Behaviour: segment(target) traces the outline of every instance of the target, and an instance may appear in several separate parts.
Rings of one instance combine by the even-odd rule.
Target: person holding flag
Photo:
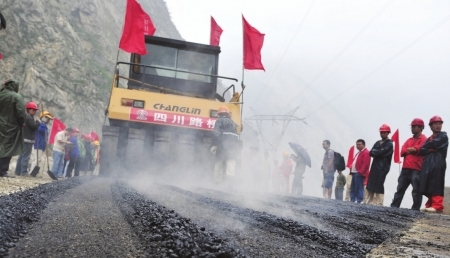
[[[420,154],[420,148],[425,142],[427,138],[422,132],[424,128],[424,121],[419,118],[415,118],[411,123],[411,131],[413,136],[404,143],[401,149],[401,155],[404,159],[402,169],[398,179],[398,187],[390,207],[395,207],[399,208],[400,206],[406,190],[411,184],[413,189],[412,192],[413,204],[411,208],[413,210],[419,210],[422,202],[422,196],[420,192],[420,172],[422,168],[423,158]]]
[[[379,129],[381,140],[377,141],[374,145],[370,152],[370,155],[373,159],[368,180],[367,187],[366,185],[367,193],[367,204],[371,204],[381,206],[383,206],[384,196],[384,183],[387,175],[390,170],[391,163],[393,154],[393,145],[392,140],[387,137],[391,131],[389,125],[383,124]]]

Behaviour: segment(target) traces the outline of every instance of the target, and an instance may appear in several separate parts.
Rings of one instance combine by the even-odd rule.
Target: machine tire
[[[102,128],[102,139],[100,151],[100,161],[99,176],[112,176],[116,175],[117,171],[116,171],[118,163],[117,155],[118,143],[120,128],[113,126],[105,126],[105,124]]]

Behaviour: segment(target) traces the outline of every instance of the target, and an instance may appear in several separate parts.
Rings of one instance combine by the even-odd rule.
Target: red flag
[[[1,53],[0,54],[0,59],[4,58],[3,57]]]
[[[398,163],[399,164],[401,163],[400,158],[400,153],[399,136],[399,131],[398,128],[392,136],[391,139],[395,144],[394,151],[394,163]]]
[[[220,41],[220,37],[223,31],[221,27],[216,23],[215,19],[211,16],[211,23],[210,40],[210,45],[215,46],[219,46]]]
[[[354,148],[355,150],[354,146],[351,146],[349,150],[347,164],[347,168],[351,168],[352,166],[352,165],[354,158]]]
[[[264,39],[265,34],[261,34],[258,30],[253,27],[245,20],[244,16],[242,16],[243,21],[244,41],[244,68],[250,70],[265,70],[262,63],[261,58],[261,50],[263,45]]]
[[[61,131],[65,130],[66,128],[65,124],[56,118],[55,119],[54,117],[49,139],[49,144],[54,144],[54,139],[56,134]]]
[[[92,131],[90,134],[91,138],[92,137],[94,141],[99,141],[99,137],[96,133]]]
[[[119,48],[127,52],[132,53],[143,55],[147,54],[145,43],[145,35],[153,35],[156,30],[150,17],[142,8],[140,4],[135,1],[137,0],[127,0],[127,4],[123,31],[121,39],[120,38]]]

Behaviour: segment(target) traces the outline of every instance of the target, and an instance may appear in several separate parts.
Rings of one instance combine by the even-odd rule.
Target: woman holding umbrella
[[[303,176],[307,166],[311,167],[311,161],[309,155],[306,151],[301,145],[294,143],[290,142],[289,144],[296,154],[297,155],[291,154],[291,158],[296,164],[294,172],[294,180],[293,180],[291,193],[295,195],[302,195],[303,191],[303,182],[302,184]]]

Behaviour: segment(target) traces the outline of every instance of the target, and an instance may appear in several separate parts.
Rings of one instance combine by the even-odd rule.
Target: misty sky
[[[251,116],[250,106],[262,113],[276,113],[275,109],[266,108],[276,94],[280,106],[284,107],[280,115],[300,105],[297,116],[306,118],[310,124],[318,120],[311,119],[323,109],[333,109],[352,131],[354,138],[365,138],[369,149],[379,137],[378,130],[381,124],[388,123],[393,130],[400,128],[400,140],[402,144],[410,135],[409,124],[414,117],[421,117],[427,124],[432,115],[441,115],[445,121],[443,129],[448,131],[447,127],[450,122],[449,102],[450,68],[450,1],[441,0],[433,1],[331,1],[305,1],[281,0],[275,1],[235,0],[220,1],[202,0],[166,0],[173,21],[185,40],[209,44],[210,14],[224,30],[221,38],[220,75],[242,78],[242,34],[241,13],[250,24],[266,35],[261,57],[267,71],[245,71],[246,90],[244,116]],[[318,99],[313,106],[305,104],[311,96]],[[424,132],[428,137],[431,133],[427,126]],[[327,121],[328,117],[321,117],[321,121]],[[450,185],[450,181],[447,175],[446,185]]]

